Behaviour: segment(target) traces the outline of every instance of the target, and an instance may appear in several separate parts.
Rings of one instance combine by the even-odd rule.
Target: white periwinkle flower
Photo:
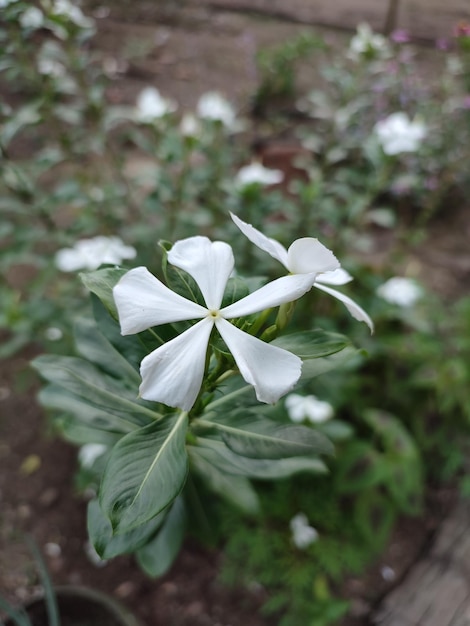
[[[397,305],[404,308],[413,306],[423,295],[422,289],[414,280],[404,277],[392,277],[380,286],[377,290],[377,294],[389,303]]]
[[[235,184],[239,187],[243,188],[249,185],[255,184],[264,185],[273,185],[282,182],[284,175],[281,170],[266,168],[260,163],[255,161],[248,165],[241,168],[238,172],[235,178]]]
[[[351,39],[349,49],[348,55],[350,58],[357,59],[360,57],[387,58],[391,55],[391,49],[388,39],[382,35],[374,32],[368,23],[362,23],[357,26],[357,34]]]
[[[333,417],[334,411],[332,405],[325,401],[319,400],[316,396],[312,395],[303,396],[295,393],[290,393],[285,400],[285,404],[290,420],[296,423],[300,423],[307,419],[313,423],[322,423]]]
[[[199,100],[197,106],[197,114],[202,118],[221,122],[225,126],[229,129],[234,129],[237,125],[236,114],[230,102],[219,93],[214,91],[210,91],[202,95]]]
[[[146,122],[151,122],[166,115],[175,111],[177,107],[176,103],[172,100],[163,98],[158,90],[153,87],[145,87],[140,93],[137,98],[136,107],[137,118],[141,121]]]
[[[61,271],[70,272],[82,269],[94,270],[104,264],[116,265],[120,264],[123,260],[135,258],[137,252],[133,247],[125,245],[119,237],[112,237],[98,236],[93,238],[80,240],[71,248],[65,248],[58,251],[55,258],[56,265]]]
[[[20,15],[19,20],[20,23],[23,28],[33,30],[41,28],[43,24],[44,20],[44,16],[41,10],[36,7],[32,6],[28,8]]]
[[[423,140],[427,134],[427,128],[425,124],[417,119],[411,121],[406,113],[402,112],[395,112],[384,119],[377,122],[374,128],[374,132],[386,155],[396,155],[405,152],[414,152],[419,149]]]
[[[59,341],[63,336],[63,332],[60,328],[54,327],[50,327],[46,329],[45,334],[46,338],[50,341]]]
[[[144,358],[140,368],[142,380],[139,391],[142,398],[159,402],[188,411],[193,406],[202,384],[210,335],[215,327],[230,351],[244,380],[254,387],[258,400],[267,403],[274,403],[294,386],[300,377],[302,361],[296,355],[267,343],[239,329],[227,320],[255,313],[290,302],[300,297],[310,289],[311,283],[308,276],[286,276],[269,283],[235,303],[221,309],[225,288],[234,268],[233,248],[221,241],[211,242],[207,237],[195,236],[176,242],[168,254],[168,262],[187,272],[197,283],[204,298],[205,306],[189,300],[169,289],[144,267],[138,267],[127,272],[115,286],[113,292],[123,335],[138,333],[154,326],[182,321],[200,320],[187,330],[159,347]]]
[[[299,513],[291,519],[289,524],[292,534],[292,540],[296,547],[300,549],[305,549],[318,539],[318,533],[316,529],[309,525],[307,516],[303,513]]]
[[[106,445],[97,443],[89,443],[82,446],[79,451],[78,456],[79,461],[82,467],[87,468],[91,468],[97,459],[101,456],[107,452],[108,448]]]
[[[334,254],[316,239],[308,237],[298,239],[292,243],[288,250],[277,241],[266,236],[251,225],[246,223],[231,212],[232,219],[245,236],[254,244],[280,262],[293,275],[306,275],[310,277],[311,285],[333,296],[342,302],[354,318],[367,324],[372,332],[373,328],[373,322],[367,313],[352,299],[340,292],[326,285],[344,285],[353,279],[340,265]]]

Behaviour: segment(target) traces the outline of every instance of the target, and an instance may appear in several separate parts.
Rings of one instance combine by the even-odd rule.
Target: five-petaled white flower
[[[255,184],[264,185],[273,185],[282,182],[284,175],[281,170],[272,169],[264,167],[261,163],[255,161],[248,165],[241,168],[238,172],[235,178],[235,182],[237,186],[243,188],[249,185]]]
[[[396,155],[405,152],[416,152],[420,147],[423,140],[427,134],[427,128],[425,124],[417,119],[411,121],[406,113],[402,112],[395,112],[384,119],[377,122],[374,127],[374,132],[385,154],[390,155]]]
[[[65,248],[58,251],[55,258],[55,263],[59,270],[66,272],[71,272],[81,269],[94,270],[104,264],[116,265],[120,264],[123,260],[135,258],[136,254],[136,250],[131,246],[125,245],[119,237],[98,236],[88,239],[83,239],[76,242],[72,248]]]
[[[325,401],[320,400],[316,396],[312,395],[303,396],[295,393],[290,393],[285,400],[285,404],[290,420],[296,423],[300,423],[307,419],[313,423],[322,423],[333,417],[334,410],[331,404]]]
[[[138,94],[136,105],[136,117],[143,122],[151,122],[166,115],[175,111],[177,107],[176,103],[169,99],[163,98],[158,90],[153,87],[146,87]]]
[[[352,299],[340,292],[326,285],[342,285],[351,281],[352,277],[342,268],[333,253],[316,239],[308,237],[295,240],[291,245],[288,250],[277,241],[266,236],[251,225],[246,223],[235,215],[231,213],[232,220],[250,241],[277,260],[293,275],[306,275],[311,277],[311,285],[333,296],[342,302],[354,318],[367,324],[372,332],[373,328],[373,322],[367,313]]]
[[[253,386],[259,402],[274,403],[294,386],[300,377],[302,360],[294,354],[265,342],[239,329],[228,320],[255,313],[298,299],[311,288],[311,279],[306,275],[286,276],[269,283],[233,304],[221,308],[225,287],[234,267],[233,249],[225,242],[212,242],[206,237],[197,236],[175,242],[168,254],[168,262],[186,272],[197,282],[205,302],[205,306],[189,300],[168,288],[144,267],[138,267],[127,272],[115,286],[113,292],[123,335],[138,333],[154,326],[182,321],[200,320],[181,334],[157,348],[143,359],[140,369],[142,380],[139,391],[142,398],[160,402],[189,412],[196,400],[202,384],[210,335],[215,327],[232,354],[241,375],[247,383]]]
[[[289,524],[292,534],[292,540],[296,547],[300,549],[305,549],[314,542],[318,540],[318,531],[308,523],[308,517],[303,513],[299,513],[291,519]]]
[[[392,277],[380,286],[377,290],[378,295],[388,302],[404,308],[411,307],[423,296],[423,290],[414,280],[404,277]]]

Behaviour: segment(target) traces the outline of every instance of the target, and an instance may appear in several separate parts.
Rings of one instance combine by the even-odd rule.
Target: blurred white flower
[[[424,123],[416,119],[411,121],[406,113],[402,112],[396,112],[381,120],[374,125],[374,132],[385,153],[389,155],[396,155],[405,152],[414,152],[418,150],[423,140],[427,134],[427,128]]]
[[[285,404],[290,420],[297,423],[303,422],[306,419],[313,423],[322,423],[333,417],[334,411],[332,405],[325,401],[319,400],[316,396],[312,395],[303,396],[298,394],[292,393],[287,396],[285,400]]]
[[[19,17],[19,21],[22,27],[26,29],[30,29],[34,30],[42,27],[44,20],[44,16],[41,10],[37,7],[31,6],[24,11]]]
[[[307,516],[303,513],[299,513],[291,519],[289,524],[292,534],[292,540],[296,547],[300,549],[305,549],[314,542],[318,540],[318,533],[316,529],[309,525]]]
[[[63,336],[63,334],[62,330],[56,327],[50,327],[46,329],[45,334],[46,338],[50,341],[56,341],[60,340]]]
[[[252,162],[252,163],[241,168],[238,172],[235,178],[235,182],[238,187],[245,187],[252,184],[267,185],[273,185],[282,182],[284,175],[281,170],[265,168],[260,162]]]
[[[163,98],[158,90],[153,87],[147,87],[142,90],[138,96],[136,104],[137,113],[137,117],[140,121],[147,122],[151,122],[156,119],[164,116],[175,111],[177,107],[176,103],[172,100]]]
[[[368,23],[362,23],[357,26],[357,34],[351,39],[348,54],[349,58],[356,60],[361,57],[372,58],[388,58],[391,54],[391,48],[388,39],[382,35],[374,32]]]
[[[180,124],[180,131],[183,136],[188,137],[196,137],[200,134],[201,130],[201,126],[198,120],[194,114],[190,113],[185,113],[182,118]]]
[[[78,459],[82,467],[87,468],[91,468],[96,460],[101,456],[107,452],[108,448],[105,444],[89,443],[82,446],[81,447],[78,454]]]
[[[237,127],[237,123],[235,111],[230,103],[219,93],[215,91],[211,91],[202,95],[199,100],[197,106],[197,112],[200,117],[204,119],[208,119],[220,122],[229,129],[233,129]]]
[[[62,77],[66,74],[65,68],[60,62],[54,59],[45,57],[39,57],[37,61],[38,70],[40,74],[50,76],[56,78]]]
[[[377,290],[377,294],[389,303],[397,305],[401,307],[412,307],[423,295],[423,290],[414,280],[404,277],[392,277],[380,286]]]
[[[92,28],[94,25],[94,21],[92,18],[86,17],[78,6],[68,0],[54,0],[52,7],[53,14],[66,16],[72,22],[76,25],[83,28]]]
[[[119,265],[123,260],[135,258],[137,252],[133,247],[125,245],[119,237],[112,237],[98,236],[93,238],[80,240],[71,248],[60,249],[57,253],[55,259],[55,263],[59,270],[66,272],[72,272],[80,269],[95,270],[103,264]]]

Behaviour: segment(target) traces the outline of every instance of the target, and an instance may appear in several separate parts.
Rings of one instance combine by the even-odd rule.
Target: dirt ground
[[[35,400],[38,383],[28,365],[35,352],[32,347],[16,358],[0,365],[0,591],[16,602],[24,601],[36,591],[31,562],[21,538],[24,531],[31,533],[44,553],[54,581],[61,584],[83,584],[111,594],[126,604],[141,620],[144,626],[274,626],[277,620],[264,617],[259,610],[268,595],[264,589],[257,587],[230,590],[221,586],[217,578],[223,554],[187,542],[172,570],[162,579],[154,582],[142,574],[131,558],[121,557],[98,567],[86,553],[86,502],[75,495],[73,479],[76,462],[75,448],[53,437]],[[142,3],[138,15],[123,14],[122,1],[110,12],[101,8],[98,45],[114,62],[119,74],[109,96],[118,102],[133,102],[139,89],[148,84],[158,86],[164,94],[176,98],[184,108],[193,107],[200,94],[212,88],[218,88],[244,108],[257,79],[253,58],[259,46],[274,42],[299,32],[299,25],[266,20],[247,23],[245,16],[219,13],[211,26],[212,38],[207,37],[207,18],[196,8],[178,15],[175,2]],[[400,521],[386,551],[363,577],[350,579],[344,585],[344,593],[352,602],[351,613],[341,626],[367,626],[369,612],[391,588],[397,584],[429,544],[436,529],[454,501],[452,489],[430,492],[425,518]],[[456,215],[454,227],[437,225],[430,245],[426,245],[410,262],[418,263],[424,278],[448,297],[459,293],[470,281],[469,226],[466,214]],[[141,57],[135,49],[139,42],[149,50]],[[332,31],[328,36],[343,40],[346,34]],[[393,580],[383,572],[394,571]]]

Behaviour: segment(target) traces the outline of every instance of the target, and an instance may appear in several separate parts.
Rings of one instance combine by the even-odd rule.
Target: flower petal
[[[350,313],[356,320],[365,322],[369,327],[372,333],[374,330],[374,325],[369,315],[355,302],[349,297],[334,289],[332,289],[316,282],[315,282],[314,286],[323,291],[333,296],[342,302],[346,307]]]
[[[288,269],[288,259],[287,250],[280,243],[273,239],[267,237],[262,233],[251,225],[246,223],[238,217],[232,213],[230,213],[232,219],[237,226],[248,239],[258,247],[269,254],[281,263]]]
[[[316,278],[316,283],[319,282],[323,284],[336,285],[342,285],[350,282],[354,279],[347,271],[342,268],[337,269],[319,274]]]
[[[287,266],[290,272],[295,274],[318,273],[325,272],[338,269],[341,265],[332,252],[322,244],[315,238],[306,237],[295,240],[288,249],[288,262]]]
[[[315,278],[308,274],[300,274],[298,275],[290,275],[282,277],[270,282],[259,289],[238,301],[224,308],[220,312],[223,317],[230,319],[241,316],[249,315],[281,304],[295,301],[311,289]]]
[[[218,241],[212,242],[206,237],[197,236],[177,241],[168,253],[168,261],[172,264],[188,273],[197,283],[201,290],[208,308],[217,310],[220,306],[228,279],[234,268],[234,260],[232,248],[228,244]]]
[[[189,411],[193,405],[200,390],[204,373],[207,348],[210,335],[213,325],[213,321],[207,317],[173,339],[158,348],[143,359],[140,369],[142,380],[139,391],[142,398],[164,403],[169,406]]]
[[[300,377],[301,373],[302,362],[300,358],[290,352],[267,343],[242,331],[223,318],[218,318],[215,323],[218,330],[233,356],[241,374],[245,381],[253,386],[258,400],[267,403],[274,403],[282,396],[292,389]]]
[[[137,267],[126,273],[114,287],[113,294],[118,312],[121,328],[121,333],[125,335],[137,333],[156,325],[204,317],[207,313],[206,309],[198,304],[190,301],[169,289],[154,276],[144,267]]]

